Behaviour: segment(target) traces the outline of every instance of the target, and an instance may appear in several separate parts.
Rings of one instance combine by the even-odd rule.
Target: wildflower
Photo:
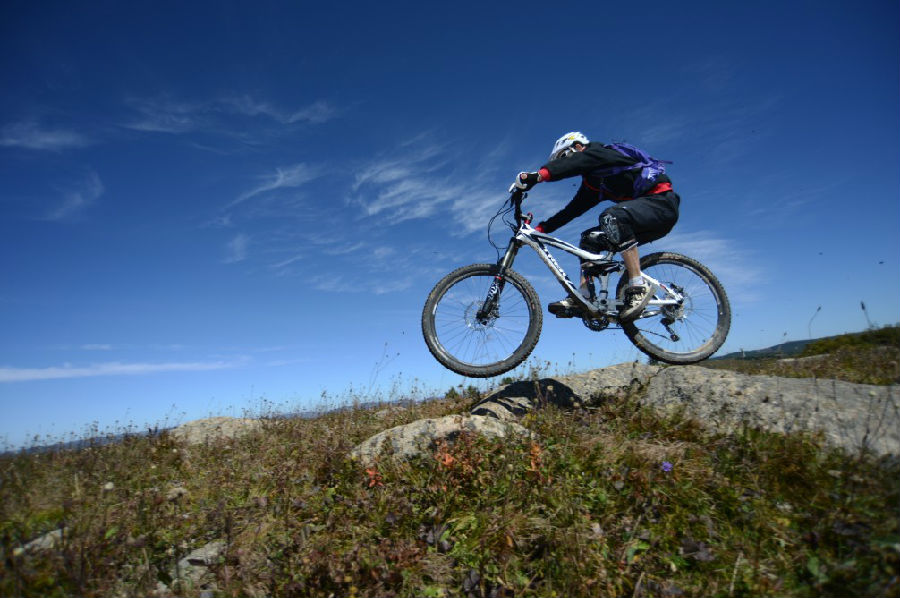
[[[365,470],[369,477],[369,481],[368,486],[370,488],[378,486],[379,487],[383,487],[384,485],[382,481],[381,475],[376,466],[372,468],[368,468]]]
[[[667,473],[671,472],[673,468],[673,464],[671,462],[665,461],[661,464],[661,469],[666,473]]]

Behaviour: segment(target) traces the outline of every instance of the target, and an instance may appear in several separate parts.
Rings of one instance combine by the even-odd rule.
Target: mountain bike
[[[527,194],[516,189],[491,221],[487,230],[499,215],[514,233],[502,256],[494,263],[473,264],[456,269],[440,280],[429,294],[422,313],[422,331],[429,350],[440,363],[452,371],[468,377],[489,378],[509,371],[522,363],[536,346],[541,333],[543,315],[539,297],[529,282],[512,268],[517,253],[524,245],[533,249],[576,304],[572,313],[557,314],[557,317],[579,318],[592,332],[619,328],[639,350],[657,361],[673,364],[692,364],[706,359],[721,347],[730,328],[731,310],[725,290],[712,272],[696,260],[673,252],[659,252],[643,256],[640,261],[643,278],[653,296],[643,311],[635,320],[621,321],[619,315],[629,277],[624,264],[601,238],[596,239],[597,253],[577,247],[532,228],[532,213],[522,214],[521,204]],[[583,295],[550,253],[548,246],[557,248],[579,258],[589,296]],[[617,283],[612,290],[609,283],[617,277]]]

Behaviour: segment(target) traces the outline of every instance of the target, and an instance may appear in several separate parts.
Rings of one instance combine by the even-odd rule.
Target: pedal
[[[557,318],[567,318],[582,317],[581,311],[575,308],[558,308],[554,309],[549,309],[549,312]]]

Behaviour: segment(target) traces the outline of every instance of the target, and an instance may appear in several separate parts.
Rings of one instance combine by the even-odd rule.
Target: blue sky
[[[265,402],[301,408],[360,394],[441,391],[465,381],[434,363],[419,334],[421,305],[434,282],[456,266],[496,259],[485,229],[516,172],[541,166],[557,136],[574,129],[598,140],[627,140],[675,163],[668,169],[682,200],[681,220],[670,236],[645,250],[671,249],[702,259],[720,276],[731,298],[735,318],[723,352],[865,328],[867,315],[877,325],[900,320],[900,123],[898,117],[898,5],[895,1],[718,3],[567,3],[556,9],[542,3],[429,3],[167,2],[9,2],[0,8],[0,439],[15,447],[38,435],[60,437],[88,429],[184,421],[214,414],[238,415]],[[581,369],[640,358],[619,332],[592,333],[578,323],[547,318],[535,358],[558,370]],[[549,216],[573,195],[573,181],[538,186],[527,201],[539,218]],[[515,267],[532,279],[545,305],[563,295],[536,258],[522,254]],[[597,209],[558,232],[571,242],[596,221]]]

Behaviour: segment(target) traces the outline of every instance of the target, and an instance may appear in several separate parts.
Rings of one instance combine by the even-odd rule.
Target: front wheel
[[[487,378],[507,372],[522,363],[532,351],[540,336],[543,316],[538,297],[531,285],[519,274],[509,269],[505,272],[502,289],[492,309],[485,314],[483,309],[499,270],[495,264],[475,264],[457,269],[439,281],[429,295],[422,312],[422,332],[429,350],[440,363],[452,371],[468,377]]]
[[[730,328],[731,318],[730,305],[724,288],[710,270],[695,260],[676,253],[662,252],[644,256],[640,261],[641,271],[684,296],[683,304],[676,306],[648,306],[640,317],[634,321],[621,323],[626,335],[637,348],[651,357],[663,362],[674,364],[692,364],[706,359],[721,347]],[[619,282],[617,292],[620,297],[629,277],[625,274]],[[663,292],[657,291],[656,298],[664,299]]]

